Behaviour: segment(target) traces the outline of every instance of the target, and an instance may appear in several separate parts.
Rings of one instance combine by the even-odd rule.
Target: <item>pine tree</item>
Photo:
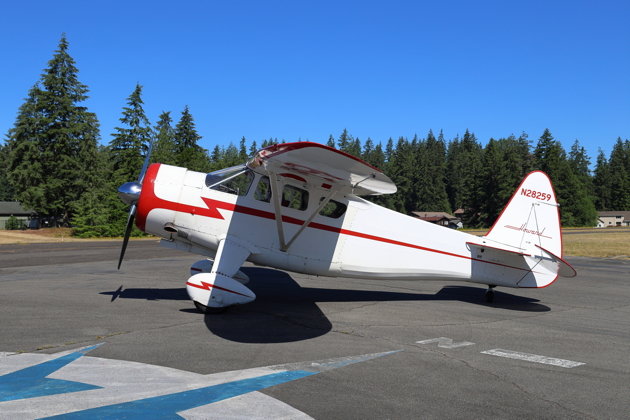
[[[425,141],[422,142],[421,152],[424,156],[423,165],[416,168],[417,173],[422,167],[425,172],[424,177],[426,195],[422,198],[417,191],[417,205],[416,210],[423,211],[441,211],[450,213],[451,211],[446,189],[446,147],[442,131],[437,140],[430,129]]]
[[[239,149],[239,159],[242,163],[247,162],[248,158],[248,155],[246,147],[246,140],[244,136],[243,136],[240,142]]]
[[[183,112],[180,120],[176,126],[175,131],[175,148],[177,156],[177,166],[189,168],[189,170],[201,172],[209,172],[211,167],[206,150],[200,147],[197,143],[202,137],[197,133],[193,117],[187,105]]]
[[[138,83],[133,92],[127,99],[127,107],[123,107],[123,115],[119,120],[125,127],[115,127],[117,132],[112,134],[113,138],[110,142],[110,147],[111,159],[113,166],[113,181],[118,185],[128,182],[137,180],[143,165],[145,157],[152,135],[152,131],[149,120],[145,115],[142,105],[144,104],[141,97],[143,87]]]
[[[509,182],[506,178],[506,162],[500,146],[499,142],[491,138],[485,148],[483,154],[483,161],[478,186],[476,193],[479,197],[479,207],[480,213],[477,226],[487,228],[493,225],[500,214],[503,207],[507,202],[502,192],[506,190],[506,183]]]
[[[480,223],[479,219],[481,203],[478,191],[478,181],[481,170],[482,148],[475,137],[474,133],[470,133],[467,129],[461,141],[458,157],[459,161],[459,199],[462,207],[465,211],[463,217],[463,222],[466,227],[478,226]]]
[[[630,210],[630,141],[626,140],[625,142],[618,138],[611,152],[609,163],[612,175],[611,190],[612,201],[611,206],[613,211],[625,211]]]
[[[386,206],[399,212],[406,213],[413,211],[413,190],[414,186],[413,181],[413,171],[415,163],[415,154],[411,144],[408,139],[401,136],[398,140],[397,144],[390,161],[388,164],[389,176],[396,185],[398,189],[396,193],[392,195],[388,195]]]
[[[77,209],[73,224],[73,235],[79,237],[102,237],[123,236],[128,208],[122,204],[116,192],[118,186],[112,180],[112,163],[110,159],[110,152],[108,147],[101,146],[98,153],[96,171],[99,182],[95,182],[81,197],[77,204]],[[135,228],[133,234],[138,237],[142,233]]]
[[[7,144],[3,145],[0,145],[0,201],[13,201],[14,194],[12,186],[9,183],[7,175],[9,160],[9,149]]]
[[[172,125],[173,120],[170,116],[170,111],[160,113],[159,120],[153,130],[156,134],[151,155],[151,163],[161,163],[171,165],[177,165],[177,160],[175,146],[175,134]]]
[[[41,88],[36,84],[29,90],[29,94],[24,103],[20,106],[14,126],[9,130],[5,147],[8,153],[6,159],[6,177],[14,192],[14,198],[27,207],[35,209],[43,215],[47,215],[46,200],[44,193],[44,175],[41,156],[40,145],[43,130],[42,115],[38,107],[38,101],[41,95]]]
[[[596,208],[601,211],[608,211],[613,210],[612,204],[613,200],[612,186],[613,180],[612,174],[609,162],[604,152],[600,147],[597,158],[593,181],[596,199],[595,200]]]
[[[249,157],[253,157],[258,151],[258,149],[256,141],[254,140],[251,145],[249,151]]]
[[[327,146],[332,147],[330,148],[335,148],[336,146],[334,138],[332,135],[331,133],[327,142]]]
[[[559,142],[554,139],[549,130],[545,129],[534,151],[537,168],[548,174],[554,185],[560,207],[562,226],[595,226],[597,214],[593,202],[586,189],[575,175],[567,158],[566,153]]]
[[[72,217],[81,196],[96,180],[95,170],[98,152],[99,124],[95,114],[78,104],[88,99],[88,87],[79,82],[77,77],[78,71],[72,58],[68,53],[68,43],[64,34],[38,85],[29,91],[29,98],[20,110],[16,124],[9,134],[9,141],[11,150],[9,180],[15,189],[16,197],[26,207],[34,208],[40,215],[50,215],[65,223]],[[30,175],[24,172],[29,167]]]

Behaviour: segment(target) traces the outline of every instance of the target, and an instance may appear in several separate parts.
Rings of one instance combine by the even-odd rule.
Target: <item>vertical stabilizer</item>
[[[540,171],[535,171],[526,176],[493,226],[486,236],[486,238],[501,244],[517,248],[523,252],[534,254],[540,254],[540,247],[562,258],[562,241],[559,208],[551,181],[545,173]]]

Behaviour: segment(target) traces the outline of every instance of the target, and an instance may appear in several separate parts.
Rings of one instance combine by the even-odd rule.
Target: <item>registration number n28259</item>
[[[521,193],[521,195],[526,195],[524,196],[545,201],[549,201],[552,197],[551,194],[541,192],[533,190],[522,188]]]

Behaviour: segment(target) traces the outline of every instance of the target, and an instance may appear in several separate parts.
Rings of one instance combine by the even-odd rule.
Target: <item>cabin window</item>
[[[270,184],[269,177],[263,175],[260,179],[258,183],[253,197],[257,200],[265,202],[270,202],[272,194]]]
[[[252,182],[254,177],[252,172],[244,165],[237,166],[210,173],[206,176],[205,184],[210,189],[240,196],[246,195]]]
[[[300,188],[289,185],[285,185],[283,190],[281,206],[303,211],[307,209],[308,204],[309,194],[307,191]]]
[[[345,212],[348,206],[334,200],[330,200],[324,207],[319,214],[326,217],[334,218],[338,218],[342,216]],[[324,200],[324,196],[320,200],[320,204]]]

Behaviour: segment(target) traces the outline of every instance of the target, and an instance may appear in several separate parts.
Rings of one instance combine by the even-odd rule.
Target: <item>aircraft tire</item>
[[[494,296],[494,292],[492,289],[488,289],[485,295],[487,304],[488,303],[493,303]]]
[[[204,305],[198,302],[194,301],[195,306],[197,310],[204,314],[220,314],[225,312],[228,308],[228,306],[219,308],[211,307]]]

